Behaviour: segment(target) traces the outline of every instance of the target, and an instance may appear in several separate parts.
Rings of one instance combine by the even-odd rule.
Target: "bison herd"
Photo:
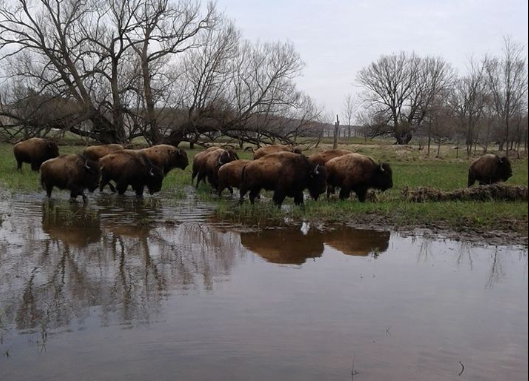
[[[198,187],[201,182],[207,181],[220,196],[227,188],[232,195],[235,187],[240,190],[240,202],[248,194],[252,205],[262,190],[273,191],[273,202],[280,207],[287,197],[293,198],[296,205],[304,204],[304,191],[308,190],[310,197],[316,200],[327,191],[328,198],[339,189],[339,199],[348,199],[353,191],[361,202],[365,201],[369,189],[384,191],[393,188],[393,173],[390,164],[376,162],[373,158],[346,150],[329,150],[306,157],[298,147],[275,145],[261,148],[254,152],[254,160],[241,160],[235,151],[227,148],[211,147],[197,154],[193,160],[192,183]],[[99,188],[101,193],[108,184],[112,192],[125,193],[130,186],[138,197],[142,196],[146,187],[151,195],[161,190],[164,177],[174,168],[184,169],[190,164],[185,151],[170,145],[157,145],[149,148],[134,150],[115,144],[88,147],[80,154],[59,155],[58,145],[54,142],[39,138],[33,138],[14,145],[14,153],[18,169],[22,168],[22,163],[30,163],[32,171],[41,171],[41,184],[49,198],[54,187],[70,191],[71,199],[81,196],[86,203],[85,190],[92,192]],[[512,175],[512,167],[508,158],[488,154],[474,161],[469,169],[468,182],[470,188],[477,180],[481,185],[507,181]]]

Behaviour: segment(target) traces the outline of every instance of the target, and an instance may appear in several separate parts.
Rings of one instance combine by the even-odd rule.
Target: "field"
[[[314,224],[344,224],[360,227],[374,227],[401,230],[428,229],[436,233],[461,235],[471,239],[487,239],[492,241],[526,243],[528,224],[528,202],[441,202],[413,203],[405,201],[402,193],[407,188],[431,187],[445,191],[465,188],[470,158],[456,158],[456,151],[451,147],[442,147],[441,158],[427,156],[425,151],[412,146],[400,147],[385,143],[375,144],[355,140],[354,144],[341,144],[339,148],[345,148],[372,156],[377,160],[390,162],[394,173],[394,188],[388,192],[375,194],[377,200],[363,204],[354,199],[346,201],[331,200],[307,201],[305,208],[294,207],[291,200],[279,211],[269,202],[263,201],[252,208],[247,201],[241,208],[237,203],[237,196],[229,197],[228,192],[220,200],[206,184],[197,191],[199,199],[216,204],[216,216],[243,225],[282,225],[305,220]],[[41,192],[37,174],[33,173],[25,166],[22,172],[17,172],[11,144],[0,144],[0,186],[9,192]],[[184,171],[174,169],[164,181],[163,196],[167,200],[184,198],[194,191],[191,187],[191,166]],[[508,181],[510,185],[528,185],[528,163],[527,159],[513,159],[514,176]],[[61,146],[61,153],[73,153],[82,151],[81,146]],[[331,147],[325,141],[320,147],[307,152],[307,154]],[[199,150],[187,150],[191,162]],[[241,158],[250,158],[251,154],[247,152],[240,152]],[[266,194],[265,200],[271,196]]]

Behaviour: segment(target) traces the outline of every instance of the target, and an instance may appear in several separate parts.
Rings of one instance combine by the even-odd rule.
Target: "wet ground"
[[[481,247],[453,241],[404,237],[388,231],[368,231],[342,227],[324,230],[306,225],[285,229],[246,230],[212,218],[213,207],[191,200],[172,202],[155,197],[137,201],[134,197],[95,196],[87,206],[68,203],[65,199],[46,202],[41,194],[0,197],[0,378],[4,380],[63,380],[302,381],[365,381],[528,380],[528,253],[524,247]]]

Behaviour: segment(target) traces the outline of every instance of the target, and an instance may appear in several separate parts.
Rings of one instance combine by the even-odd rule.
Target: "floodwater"
[[[520,381],[528,379],[528,249],[517,247],[473,247],[458,242],[402,237],[393,232],[363,231],[340,227],[328,231],[305,225],[292,228],[255,231],[213,220],[211,207],[191,199],[178,203],[156,198],[137,199],[95,195],[87,206],[69,203],[64,200],[45,201],[41,194],[0,198],[0,377],[3,381],[46,380],[313,381],[404,381],[491,380]]]

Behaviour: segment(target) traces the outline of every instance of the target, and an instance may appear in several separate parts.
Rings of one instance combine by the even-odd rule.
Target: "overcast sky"
[[[359,89],[355,83],[356,73],[383,55],[401,51],[414,52],[422,56],[430,55],[439,56],[452,64],[460,73],[464,73],[470,57],[482,57],[486,54],[501,55],[504,36],[511,36],[515,42],[528,46],[528,0],[294,0],[217,0],[218,8],[235,21],[245,38],[252,40],[293,42],[307,65],[298,83],[300,88],[314,98],[332,114],[341,113],[345,96],[349,93],[356,93]]]

